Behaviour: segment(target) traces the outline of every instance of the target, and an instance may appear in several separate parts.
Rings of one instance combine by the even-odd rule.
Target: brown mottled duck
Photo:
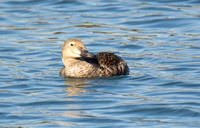
[[[120,57],[112,53],[105,52],[101,52],[95,55],[91,53],[88,52],[86,48],[81,41],[81,40],[75,38],[71,38],[71,39],[66,40],[63,46],[62,47],[62,60],[64,64],[64,66],[60,71],[60,75],[66,77],[88,78],[107,77],[121,75],[127,75],[129,72],[129,68],[126,62]]]

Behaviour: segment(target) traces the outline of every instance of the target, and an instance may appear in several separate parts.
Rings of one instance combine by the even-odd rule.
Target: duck
[[[86,78],[90,78],[107,77],[123,75],[128,75],[129,73],[129,68],[127,64],[122,58],[118,56],[113,53],[105,52],[101,52],[95,55],[87,51],[86,47],[85,47],[80,39],[74,38],[70,38],[64,42],[61,52],[62,57],[62,61],[64,65],[59,74],[64,77]]]

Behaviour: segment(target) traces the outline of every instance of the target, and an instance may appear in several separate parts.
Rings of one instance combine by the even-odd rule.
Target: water
[[[43,1],[37,0],[1,0],[0,5],[0,97],[0,127],[36,127],[80,127],[102,128],[111,127],[119,128],[132,127],[148,127],[185,128],[200,127],[200,100],[200,23],[200,1],[196,0],[155,0],[152,3],[147,0],[98,0],[94,1],[90,0],[56,0],[58,1],[50,0]],[[109,78],[87,79],[79,79],[71,78],[65,79],[59,76],[59,70],[63,66],[61,58],[61,47],[64,40],[72,37],[81,39],[91,53],[96,53],[103,51],[113,52],[125,59],[130,67],[130,75]]]

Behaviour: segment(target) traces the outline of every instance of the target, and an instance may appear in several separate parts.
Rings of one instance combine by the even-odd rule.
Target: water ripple
[[[190,1],[186,0],[181,1],[175,0],[156,0],[152,1],[144,0],[137,1],[127,0],[117,0],[113,1],[103,0],[98,0],[94,1],[88,0],[83,1],[77,0],[61,0],[57,1],[51,0],[44,1],[34,0],[26,0],[20,1],[9,0],[0,2],[0,46],[0,62],[1,66],[0,71],[0,127],[93,127],[170,127],[174,128],[191,127],[200,127],[199,119],[200,115],[199,111],[200,73],[200,64],[199,43],[200,39],[199,26],[199,10],[200,2],[197,0]],[[58,75],[61,67],[62,69],[61,48],[64,40],[69,38],[80,38],[83,42],[89,51],[95,54],[102,51],[106,51],[114,53],[122,57],[128,64],[130,68],[130,74],[126,76],[120,76],[108,78],[88,79],[63,78]]]

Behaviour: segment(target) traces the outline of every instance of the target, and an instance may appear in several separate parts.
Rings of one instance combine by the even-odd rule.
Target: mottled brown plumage
[[[62,48],[62,58],[64,65],[65,66],[61,69],[60,74],[61,76],[70,77],[89,78],[102,77],[106,77],[120,75],[126,75],[129,73],[129,69],[127,63],[120,57],[112,53],[105,52],[101,52],[95,55],[92,54],[87,51],[85,47],[79,39],[71,38],[73,39],[70,39],[66,40]]]
[[[100,52],[102,53],[97,54],[96,56],[100,65],[103,66],[105,66],[110,67],[115,65],[116,67],[117,65],[121,60],[122,62],[122,59],[116,55],[113,54],[115,53]]]

